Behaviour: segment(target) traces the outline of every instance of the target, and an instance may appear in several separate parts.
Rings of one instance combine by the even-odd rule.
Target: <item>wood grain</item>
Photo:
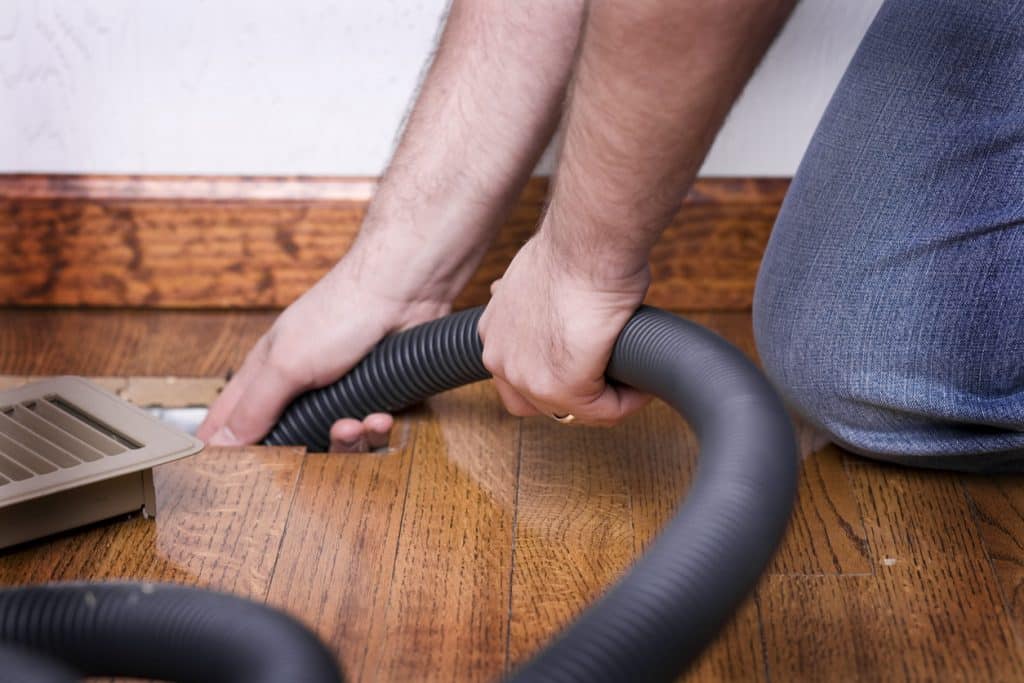
[[[375,185],[371,178],[281,178],[0,175],[0,305],[135,306],[170,308],[283,307],[303,292],[346,252],[359,226]],[[670,309],[743,310],[750,307],[754,280],[766,240],[788,183],[783,180],[705,179],[698,182],[652,253],[653,284],[647,302]],[[500,276],[520,245],[531,235],[545,204],[547,181],[539,177],[530,182],[470,284],[456,302],[459,308],[487,301],[489,283]]]
[[[519,483],[510,610],[509,663],[518,665],[554,635],[626,569],[635,556],[634,537],[627,490],[615,445],[622,445],[601,430],[587,428],[569,429],[548,419],[525,420],[522,427]]]
[[[843,453],[837,447],[831,446],[818,450],[804,452],[795,508],[786,537],[778,552],[769,572],[775,574],[870,574],[873,570],[860,509],[846,472]]]
[[[172,581],[216,588],[262,601],[267,594],[302,460],[302,448],[264,448],[232,449],[207,448],[198,455],[153,469],[160,514],[156,521],[136,517],[114,521],[0,553],[0,584],[19,584],[63,580],[132,578],[159,581]]]
[[[179,311],[54,310],[0,309],[0,373],[23,375],[81,374],[88,375],[165,375],[221,377],[239,367],[247,352],[274,319],[275,313],[252,311],[247,312]]]
[[[384,615],[384,628],[370,636],[368,658],[376,663],[368,680],[404,680],[414,670],[422,681],[495,680],[506,667],[506,650],[520,421],[504,412],[491,385],[482,383],[429,400],[430,420],[418,426],[412,448],[414,461],[406,497],[389,598]]]
[[[398,541],[412,460],[410,448],[384,456],[373,454],[311,454],[306,456],[267,602],[304,617],[341,661],[350,680],[375,681],[377,662],[368,663],[367,650],[380,636],[391,589]]]
[[[974,514],[983,543],[992,562],[1002,597],[1015,627],[1019,644],[1024,638],[1024,477],[1017,475],[985,476],[977,475],[963,477],[965,488],[973,507]]]
[[[869,550],[875,563],[873,576],[769,576],[759,592],[771,674],[784,680],[964,680],[1019,680],[1024,674],[1024,654],[1014,638],[1011,621],[999,593],[999,585],[972,518],[971,511],[956,474],[914,471],[849,458],[845,463],[862,513]]]

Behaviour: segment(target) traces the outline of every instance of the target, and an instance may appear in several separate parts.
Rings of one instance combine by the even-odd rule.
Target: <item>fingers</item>
[[[219,433],[244,395],[251,381],[265,361],[269,340],[264,336],[252,348],[239,369],[233,376],[210,407],[206,418],[197,431],[197,437],[211,445],[234,445],[239,440],[233,436]],[[214,443],[214,434],[218,437]]]
[[[208,415],[198,433],[210,446],[234,446],[256,443],[272,428],[278,417],[291,400],[307,386],[286,368],[286,364],[272,361],[271,342],[269,336],[264,336],[251,350],[239,371],[232,379],[212,406]]]
[[[272,428],[278,417],[301,388],[273,368],[264,366],[255,372],[242,390],[242,394],[224,423],[210,439],[210,444],[228,446],[256,443]]]
[[[389,443],[391,430],[394,424],[394,418],[390,414],[384,413],[375,413],[366,417],[363,421],[367,436],[368,445],[370,449],[374,449],[386,447]]]
[[[556,415],[573,414],[579,423],[595,426],[613,426],[629,415],[642,409],[651,400],[651,396],[627,386],[606,383],[594,399],[581,399],[568,394],[558,395],[553,394],[537,395],[522,392],[504,379],[495,374],[493,382],[502,402],[510,414],[519,417],[528,417],[538,415]]]
[[[576,416],[577,420],[585,424],[600,426],[611,426],[619,422],[626,417],[640,410],[648,404],[652,397],[633,388],[621,385],[606,384],[598,398],[589,403],[568,411]]]
[[[493,377],[494,385],[506,409],[514,416],[523,417],[538,415],[563,415],[571,413],[579,423],[600,426],[614,425],[630,414],[644,407],[650,400],[649,396],[626,386],[606,383],[603,377],[574,384],[557,376],[541,354],[524,354],[517,348],[514,356],[508,355],[508,345],[491,343],[489,336],[493,308],[490,304],[485,310],[479,322],[478,331],[484,344],[483,363]],[[492,294],[498,290],[500,279],[491,284]],[[506,338],[499,334],[494,337],[500,342]]]
[[[393,417],[385,413],[373,413],[361,421],[349,417],[335,422],[330,431],[330,452],[366,452],[374,449],[386,447],[389,443],[390,433],[394,423]]]
[[[520,417],[526,417],[539,414],[539,410],[533,405],[514,388],[507,382],[497,377],[494,377],[494,385],[498,392],[503,404],[510,414]]]
[[[536,398],[522,394],[511,385],[503,380],[495,378],[494,383],[503,404],[510,414],[519,417],[528,417],[538,415],[550,416],[572,414],[578,423],[594,426],[613,426],[626,417],[640,410],[650,402],[651,396],[630,387],[607,385],[596,399],[581,402],[570,397],[560,398]]]

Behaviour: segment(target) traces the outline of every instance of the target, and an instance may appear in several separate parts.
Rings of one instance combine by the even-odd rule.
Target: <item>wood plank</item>
[[[785,538],[769,570],[773,574],[870,574],[873,570],[861,513],[845,469],[844,456],[837,447],[829,446],[809,452],[803,459],[794,512]]]
[[[35,375],[78,374],[92,376],[167,376],[220,377],[239,367],[249,349],[270,326],[277,314],[271,311],[85,310],[0,308],[0,373],[7,375]],[[693,314],[688,317],[742,343],[750,328],[750,314],[743,312],[721,312],[713,314]]]
[[[283,307],[304,291],[346,252],[359,226],[375,185],[371,178],[206,178],[0,175],[0,304],[177,307]],[[746,309],[750,307],[754,280],[766,240],[788,183],[780,179],[700,179],[652,253],[654,282],[647,300],[651,304],[673,309]],[[499,277],[520,245],[531,235],[544,208],[548,180],[536,177],[529,184],[469,286],[456,302],[458,307],[485,303],[490,282]]]
[[[303,471],[271,590],[270,602],[311,617],[315,629],[342,660],[352,681],[426,680],[489,680],[504,671],[519,421],[503,413],[491,387],[485,384],[461,389],[430,400],[427,408],[412,415],[412,436],[407,447],[390,455],[310,455]]]
[[[350,681],[373,680],[374,669],[367,670],[367,649],[381,629],[389,595],[412,458],[412,449],[405,448],[384,456],[373,454],[307,454],[268,596],[268,603],[302,616],[340,660]]]
[[[176,582],[215,588],[262,601],[267,595],[303,457],[302,448],[253,448],[239,449],[209,448],[197,455],[153,469],[159,516],[146,520],[137,515],[122,520],[103,523],[0,553],[0,584],[22,584],[61,580],[131,579]]]
[[[522,428],[519,486],[512,581],[509,656],[512,667],[525,661],[622,573],[634,558],[634,533],[629,506],[629,495],[621,468],[622,433],[583,427],[567,427],[546,419],[524,420]]]
[[[156,469],[162,516],[154,522],[135,519],[100,525],[41,544],[0,554],[0,583],[129,576],[199,583],[268,599],[316,627],[356,680],[410,680],[426,669],[453,680],[494,678],[504,665],[506,633],[510,663],[521,661],[626,567],[662,524],[689,482],[693,465],[691,436],[664,405],[657,404],[613,431],[568,428],[543,419],[523,421],[518,518],[510,518],[515,508],[516,421],[502,414],[488,386],[436,399],[410,415],[411,439],[391,455],[302,456],[296,449],[209,450],[201,456]],[[773,570],[692,673],[693,680],[1023,680],[1020,609],[1022,513],[1020,478],[969,477],[888,467],[821,448],[812,431],[801,429],[801,451],[809,455],[795,523]],[[222,376],[264,329],[272,313],[41,311],[0,311],[0,373]],[[694,314],[753,355],[749,313]],[[56,341],[37,334],[39,330],[60,332]]]
[[[429,400],[430,419],[418,425],[413,443],[413,463],[384,620],[370,634],[365,681],[403,681],[412,678],[423,681],[494,680],[505,670],[520,420],[505,413],[491,384],[480,383]]]
[[[1016,475],[982,476],[978,475],[963,475],[963,483],[972,504],[974,517],[987,553],[992,563],[1005,607],[1013,620],[1019,643],[1024,643],[1024,564],[1024,476]]]
[[[998,586],[956,474],[908,470],[851,458],[846,465],[863,518],[875,574],[858,576],[768,576],[759,592],[770,677],[780,680],[1017,680],[1024,676],[1024,662],[998,591]]]

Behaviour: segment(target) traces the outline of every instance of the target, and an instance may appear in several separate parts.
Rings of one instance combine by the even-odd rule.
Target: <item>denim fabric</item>
[[[874,458],[921,466],[983,471],[1024,470],[1024,1],[888,0],[881,9],[837,89],[795,177],[772,234],[758,280],[754,308],[755,338],[767,373],[793,407],[850,450]]]

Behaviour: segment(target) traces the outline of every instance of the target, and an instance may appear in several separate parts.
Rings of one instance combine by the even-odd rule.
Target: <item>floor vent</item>
[[[9,546],[121,514],[138,511],[154,517],[156,506],[151,467],[199,452],[203,443],[166,425],[122,399],[79,377],[60,377],[0,392],[0,549]]]

